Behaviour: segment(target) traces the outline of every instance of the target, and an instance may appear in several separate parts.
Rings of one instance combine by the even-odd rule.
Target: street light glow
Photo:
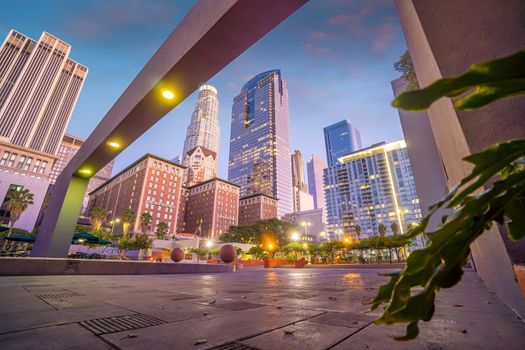
[[[294,232],[293,234],[292,232],[291,239],[294,241],[298,241],[300,237],[298,233],[296,232]]]
[[[207,241],[205,244],[207,248],[211,248],[213,244],[213,242],[211,241]]]
[[[86,175],[91,175],[92,173],[92,171],[91,170],[87,168],[82,168],[84,169],[80,169],[79,172],[80,173]]]
[[[174,99],[175,96],[173,92],[169,90],[165,90],[162,92],[162,96],[166,99],[170,100]]]
[[[106,144],[112,148],[117,149],[121,148],[121,144],[117,142],[113,141],[109,141],[111,142],[106,142],[108,143]]]

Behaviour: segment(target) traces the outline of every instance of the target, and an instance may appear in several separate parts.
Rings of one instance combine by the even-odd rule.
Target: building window
[[[1,160],[0,161],[0,165],[5,165],[7,161],[8,157],[9,159],[10,152],[6,151],[5,150]]]
[[[17,169],[22,169],[24,165],[25,161],[27,157],[23,155],[22,154],[17,165]]]
[[[16,153],[12,153],[10,157],[9,158],[7,165],[8,167],[12,167],[17,156],[17,154]]]

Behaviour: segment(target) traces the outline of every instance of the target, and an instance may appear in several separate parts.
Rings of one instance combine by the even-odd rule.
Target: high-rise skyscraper
[[[281,70],[271,70],[257,75],[244,85],[239,95],[234,98],[232,112],[228,180],[241,186],[241,197],[258,193],[268,194],[278,199],[278,217],[293,211],[292,194],[291,186],[292,180],[290,163],[288,95],[286,83],[281,77]]]
[[[300,150],[296,150],[291,156],[292,170],[292,182],[293,186],[302,191],[305,192],[307,191],[307,187],[305,178],[304,169],[304,159],[303,154]]]
[[[68,58],[70,46],[57,38],[45,32],[41,36],[37,42],[11,29],[0,49],[0,137],[7,139],[10,143],[50,154],[56,154],[60,143],[64,134],[88,71],[86,67],[75,62]]]
[[[422,217],[410,163],[405,142],[402,140],[397,142],[376,144],[364,149],[342,156],[340,164],[325,169],[325,176],[328,231],[331,235],[356,234],[355,228],[358,223],[361,227],[361,236],[370,237],[378,234],[378,228],[380,224],[384,224],[388,231],[387,235],[392,234],[390,227],[394,222],[398,224],[400,234],[406,232],[407,226],[420,221]]]
[[[199,146],[203,147],[214,152],[218,155],[220,138],[220,130],[218,120],[218,101],[216,88],[210,85],[202,85],[199,90],[199,97],[188,128],[183,151],[182,160],[188,152]]]
[[[28,189],[34,196],[34,201],[16,223],[16,227],[28,230],[33,230],[50,184],[52,166],[58,160],[57,153],[87,73],[87,68],[69,59],[70,46],[45,31],[37,42],[18,32],[11,30],[0,47],[0,169],[0,219],[6,222],[10,221],[10,213],[5,211],[5,203],[13,189]]]
[[[315,209],[323,208],[324,213],[326,208],[325,201],[324,187],[323,174],[324,170],[327,166],[325,162],[321,158],[314,154],[313,153],[310,159],[307,164],[308,188],[309,193],[313,196]]]
[[[352,125],[348,120],[344,120],[324,128],[325,143],[327,156],[328,166],[332,166],[338,163],[338,158],[342,156],[356,151],[362,148],[359,130]]]
[[[314,203],[313,196],[309,194],[306,182],[304,170],[305,166],[303,154],[300,150],[296,150],[291,156],[292,181],[293,199],[293,212],[296,212],[314,209]]]

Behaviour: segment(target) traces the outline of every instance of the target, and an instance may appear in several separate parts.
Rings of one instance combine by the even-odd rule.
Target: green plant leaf
[[[505,209],[505,214],[511,221],[507,224],[509,237],[514,240],[522,239],[525,235],[525,199],[523,196],[515,198],[509,203]]]
[[[395,107],[412,111],[419,111],[428,109],[432,103],[442,97],[457,97],[476,87],[474,92],[458,99],[454,104],[455,108],[462,110],[470,110],[482,107],[498,99],[525,94],[525,51],[521,51],[512,55],[492,61],[471,65],[467,72],[455,78],[446,78],[438,80],[429,86],[419,90],[407,91],[399,95],[391,104]]]
[[[394,336],[393,338],[398,341],[405,341],[415,339],[419,334],[418,322],[411,322],[407,327],[406,334],[403,336]]]

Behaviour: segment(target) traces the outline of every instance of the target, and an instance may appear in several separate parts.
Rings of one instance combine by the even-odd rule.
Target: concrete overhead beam
[[[83,195],[88,179],[127,147],[194,91],[268,32],[307,2],[307,0],[201,0],[179,24],[111,108],[57,179],[48,208],[31,256],[62,257],[66,256],[81,205]],[[170,100],[161,97],[165,89],[174,92],[174,98]],[[120,147],[112,147],[108,143],[116,143]]]

